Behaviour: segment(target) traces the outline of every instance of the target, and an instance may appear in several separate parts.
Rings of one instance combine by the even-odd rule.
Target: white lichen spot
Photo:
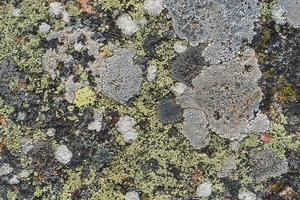
[[[140,199],[139,196],[138,192],[134,191],[129,191],[131,192],[127,192],[125,196],[125,200],[139,200]]]
[[[94,130],[98,132],[100,132],[102,127],[102,114],[103,110],[101,110],[99,111],[95,113],[94,112],[93,121],[88,124],[88,129],[90,130]]]
[[[50,33],[48,32],[51,30],[51,26],[48,24],[44,22],[39,26],[39,31],[44,34]]]
[[[126,14],[121,15],[118,19],[117,18],[116,24],[118,27],[119,28],[120,28],[123,33],[127,35],[131,35],[138,31],[138,26],[136,22],[132,19],[130,15]]]
[[[176,96],[179,96],[183,94],[188,87],[184,84],[180,82],[178,82],[174,84],[171,88],[172,91],[175,92]]]
[[[9,174],[13,172],[13,168],[7,163],[3,163],[0,167],[0,176],[4,176]]]
[[[145,0],[144,3],[144,7],[145,11],[150,15],[155,16],[161,15],[160,14],[164,8],[163,7],[163,3],[162,1],[164,0]]]
[[[256,200],[257,198],[256,199],[256,194],[253,193],[249,191],[245,191],[243,192],[239,192],[238,196],[239,200]]]
[[[176,41],[174,45],[174,48],[175,52],[179,54],[185,52],[187,50],[187,46],[181,44],[180,42]]]
[[[154,81],[156,77],[157,69],[158,68],[154,65],[150,65],[147,69],[147,80],[150,81]]]
[[[138,135],[137,131],[133,128],[136,124],[135,119],[131,117],[126,115],[120,118],[116,125],[117,130],[121,133],[123,138],[125,142],[130,142],[137,139]]]
[[[66,145],[60,145],[57,149],[55,153],[55,157],[60,163],[64,164],[68,164],[71,160],[73,154],[72,153],[67,147]]]
[[[205,182],[201,184],[197,187],[196,193],[196,197],[209,197],[212,193],[212,183],[208,182]]]

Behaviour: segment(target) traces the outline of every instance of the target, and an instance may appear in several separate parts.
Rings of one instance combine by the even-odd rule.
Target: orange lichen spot
[[[90,5],[89,4],[88,0],[80,0],[79,3],[82,11],[87,13],[90,14],[95,12],[93,7]]]
[[[272,140],[272,135],[269,133],[264,133],[263,135],[262,133],[261,139],[263,142],[268,143]]]

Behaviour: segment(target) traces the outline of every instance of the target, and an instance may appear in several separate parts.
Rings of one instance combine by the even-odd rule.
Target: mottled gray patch
[[[245,40],[251,42],[253,37],[255,34],[253,30],[254,24],[259,18],[261,8],[257,0],[247,0],[243,1],[235,0],[222,1],[212,0],[205,0],[201,1],[197,0],[188,0],[184,1],[176,0],[164,0],[164,4],[173,20],[173,26],[178,37],[188,40],[191,45],[195,46],[201,43],[207,43],[208,45],[202,55],[204,56],[206,60],[212,63],[218,63],[225,60],[233,58],[242,45]]]
[[[288,163],[286,159],[284,158],[282,159],[276,156],[276,151],[274,150],[266,150],[260,151],[256,150],[252,150],[250,153],[250,157],[251,173],[254,178],[255,176],[255,178],[257,182],[261,182],[273,177],[277,177],[285,173],[287,173],[288,169]]]
[[[209,131],[207,127],[208,126],[208,122],[205,115],[202,111],[193,109],[185,109],[183,115],[184,119],[183,126],[183,133],[187,138],[195,149],[200,149],[204,147],[208,144],[210,140]]]
[[[92,69],[93,73],[99,77],[95,77],[95,81],[97,85],[96,90],[102,93],[106,96],[115,100],[120,103],[124,103],[130,99],[130,98],[139,93],[141,87],[142,79],[142,72],[141,68],[133,63],[133,58],[135,54],[135,49],[129,49],[121,48],[114,50],[112,57],[106,59],[106,67],[102,71],[94,70]]]
[[[274,7],[273,12],[273,16],[275,16],[276,22],[282,24],[284,21],[283,17],[286,17],[286,21],[291,25],[296,28],[300,28],[300,19],[299,21],[300,15],[300,0],[278,0],[278,5]]]
[[[257,65],[254,52],[250,51],[246,51],[244,56],[218,65],[214,65],[202,70],[200,74],[192,81],[193,87],[185,91],[182,95],[177,97],[177,102],[184,108],[188,108],[200,110],[206,115],[210,129],[218,134],[222,137],[232,139],[241,139],[250,133],[255,131],[260,132],[265,131],[268,126],[268,121],[266,117],[260,115],[264,114],[255,115],[259,110],[259,105],[262,99],[262,92],[258,85],[258,80],[262,75]],[[264,123],[264,127],[260,125]]]

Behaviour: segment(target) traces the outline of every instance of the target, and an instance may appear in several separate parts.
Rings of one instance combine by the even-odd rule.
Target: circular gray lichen
[[[141,68],[133,63],[133,58],[135,54],[135,50],[133,49],[119,48],[113,51],[113,57],[107,58],[105,62],[106,66],[103,70],[99,71],[92,69],[93,73],[99,76],[95,78],[96,85],[97,83],[96,89],[107,97],[111,98],[120,103],[124,103],[130,99],[130,98],[139,93],[142,81],[142,72]]]
[[[183,108],[187,108],[200,110],[205,113],[210,129],[218,134],[222,137],[232,139],[241,139],[248,134],[255,131],[259,132],[267,130],[268,124],[268,119],[262,114],[255,115],[259,109],[259,105],[262,99],[262,92],[258,85],[258,80],[262,75],[257,65],[254,53],[249,51],[245,56],[239,59],[235,59],[222,64],[210,66],[209,68],[205,69],[192,81],[193,87],[185,91],[182,95],[177,97],[177,101]]]
[[[255,33],[253,30],[254,24],[259,18],[261,8],[257,0],[247,0],[243,1],[237,0],[220,1],[214,0],[188,0],[184,1],[176,0],[164,0],[164,4],[173,20],[173,26],[178,37],[188,40],[191,45],[195,46],[201,43],[207,43],[208,45],[202,54],[206,60],[212,63],[217,63],[234,57],[236,52],[240,49],[244,41],[251,42]]]

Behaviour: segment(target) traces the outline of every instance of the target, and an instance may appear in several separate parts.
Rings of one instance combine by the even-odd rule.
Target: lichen
[[[79,107],[83,107],[94,104],[94,103],[96,99],[96,93],[89,87],[83,87],[85,88],[81,88],[75,91],[75,97],[74,101],[75,105]]]

